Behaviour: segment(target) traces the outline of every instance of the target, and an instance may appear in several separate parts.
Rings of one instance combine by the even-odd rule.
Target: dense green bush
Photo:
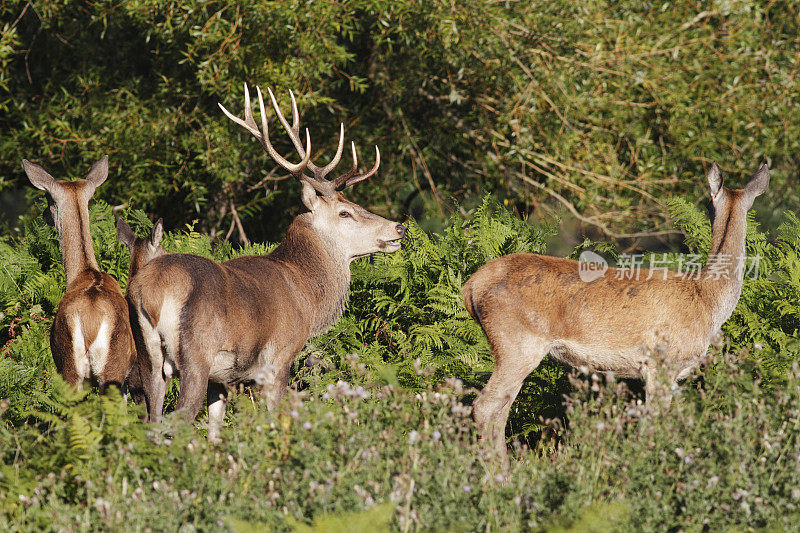
[[[98,193],[112,205],[132,204],[176,227],[200,217],[200,230],[223,238],[234,225],[232,205],[253,240],[277,240],[285,224],[282,206],[296,204],[294,184],[261,180],[281,175],[253,140],[222,116],[217,101],[239,112],[244,82],[273,87],[285,106],[287,89],[297,92],[305,121],[311,128],[316,157],[331,155],[338,121],[343,121],[365,160],[372,144],[380,144],[384,162],[381,177],[353,193],[360,202],[398,218],[408,208],[421,220],[438,214],[447,192],[474,206],[486,191],[508,200],[521,212],[556,209],[579,216],[584,230],[598,228],[609,235],[669,230],[661,202],[667,196],[703,191],[700,176],[711,160],[718,160],[733,181],[743,180],[765,158],[773,164],[772,185],[761,213],[766,220],[799,203],[797,188],[800,118],[796,62],[800,41],[798,9],[793,2],[574,2],[563,0],[536,2],[373,0],[321,2],[235,0],[51,2],[17,0],[0,3],[0,172],[2,227],[17,227],[18,191],[25,185],[20,158],[35,159],[57,176],[82,175],[101,154],[111,153],[111,179]],[[276,143],[288,152],[287,140],[273,127]]]

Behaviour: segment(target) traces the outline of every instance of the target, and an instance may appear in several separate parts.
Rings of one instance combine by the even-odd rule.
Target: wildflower
[[[453,377],[448,377],[450,378],[445,379],[443,384],[445,388],[452,390],[454,394],[459,395],[463,392],[463,384],[461,380]]]
[[[295,410],[293,410],[290,412],[290,416],[295,419],[296,419],[299,417],[299,413]]]
[[[328,392],[326,392],[322,395],[322,399],[327,400],[329,400],[331,396],[330,395]]]
[[[303,425],[303,427],[305,430],[309,430],[312,428],[312,424],[310,422],[306,421]]]
[[[462,490],[466,493],[469,493],[471,490],[471,486],[466,484],[462,486]]]
[[[103,515],[108,516],[111,507],[110,503],[106,501],[101,498],[96,498],[94,505],[97,511]]]
[[[418,439],[419,434],[416,430],[412,430],[409,434],[408,441],[409,444],[414,444]]]
[[[432,438],[435,440],[439,440],[441,437],[441,433],[437,430],[435,430],[432,434]]]

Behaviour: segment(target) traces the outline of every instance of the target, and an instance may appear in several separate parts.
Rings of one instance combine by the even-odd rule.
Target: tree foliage
[[[650,3],[434,1],[354,0],[345,2],[175,1],[2,2],[0,54],[0,186],[10,213],[1,224],[18,227],[9,194],[25,185],[18,161],[23,157],[40,161],[57,176],[80,176],[104,152],[112,155],[112,177],[99,194],[112,205],[128,204],[165,219],[169,229],[199,218],[198,228],[216,238],[243,238],[234,227],[237,216],[251,240],[276,240],[285,224],[284,205],[295,205],[295,185],[273,179],[282,175],[247,135],[221,115],[216,102],[240,110],[243,82],[273,88],[285,107],[289,88],[297,93],[305,123],[311,127],[315,157],[330,157],[339,120],[360,147],[363,161],[377,143],[384,153],[382,176],[353,193],[360,202],[396,217],[409,210],[430,227],[440,227],[450,194],[472,207],[489,191],[524,213],[538,209],[563,211],[607,236],[667,230],[664,197],[700,191],[696,178],[715,159],[736,182],[766,159],[772,163],[771,209],[760,210],[765,221],[798,203],[796,180],[800,133],[796,60],[800,43],[797,6],[789,2]],[[290,147],[275,127],[272,134],[286,154]]]

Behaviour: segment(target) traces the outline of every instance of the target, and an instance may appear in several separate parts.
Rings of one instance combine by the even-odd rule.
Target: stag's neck
[[[298,285],[302,287],[313,315],[311,330],[312,336],[321,333],[328,329],[342,314],[347,300],[350,282],[350,260],[344,254],[339,252],[340,248],[335,242],[331,242],[319,234],[311,225],[302,214],[296,217],[290,226],[284,239],[268,257],[290,266],[299,276]]]
[[[732,314],[741,293],[746,260],[745,242],[746,234],[746,217],[730,208],[725,214],[714,219],[712,244],[708,260],[701,276],[701,283],[714,307],[712,314],[712,325],[715,332]]]
[[[59,229],[60,247],[65,270],[66,282],[68,286],[83,272],[87,270],[99,270],[94,251],[90,232],[88,206],[75,199],[60,210],[59,217],[61,221]]]

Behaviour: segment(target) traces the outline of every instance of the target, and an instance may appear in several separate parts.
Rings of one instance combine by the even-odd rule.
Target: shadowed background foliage
[[[694,200],[703,194],[702,174],[713,159],[719,162],[732,182],[739,184],[765,159],[772,164],[772,185],[758,215],[767,223],[786,208],[796,208],[800,127],[800,13],[793,2],[565,2],[529,2],[356,0],[343,2],[182,1],[0,1],[0,198],[2,231],[20,229],[19,214],[31,216],[20,160],[25,157],[42,164],[57,177],[81,176],[101,154],[111,154],[112,177],[99,194],[112,205],[142,208],[152,217],[163,216],[169,229],[197,220],[197,228],[219,239],[273,241],[280,236],[296,203],[297,189],[245,133],[221,115],[217,102],[240,114],[243,82],[273,88],[287,112],[289,88],[297,94],[304,122],[311,130],[315,157],[324,160],[332,155],[339,120],[345,122],[347,139],[356,140],[364,166],[371,163],[373,143],[382,147],[383,161],[380,177],[350,193],[355,200],[392,218],[412,214],[428,229],[440,229],[456,200],[467,213],[489,191],[522,215],[565,216],[569,233],[610,238],[671,234],[663,200],[684,193]],[[274,126],[272,136],[285,153],[291,153],[284,134]]]

